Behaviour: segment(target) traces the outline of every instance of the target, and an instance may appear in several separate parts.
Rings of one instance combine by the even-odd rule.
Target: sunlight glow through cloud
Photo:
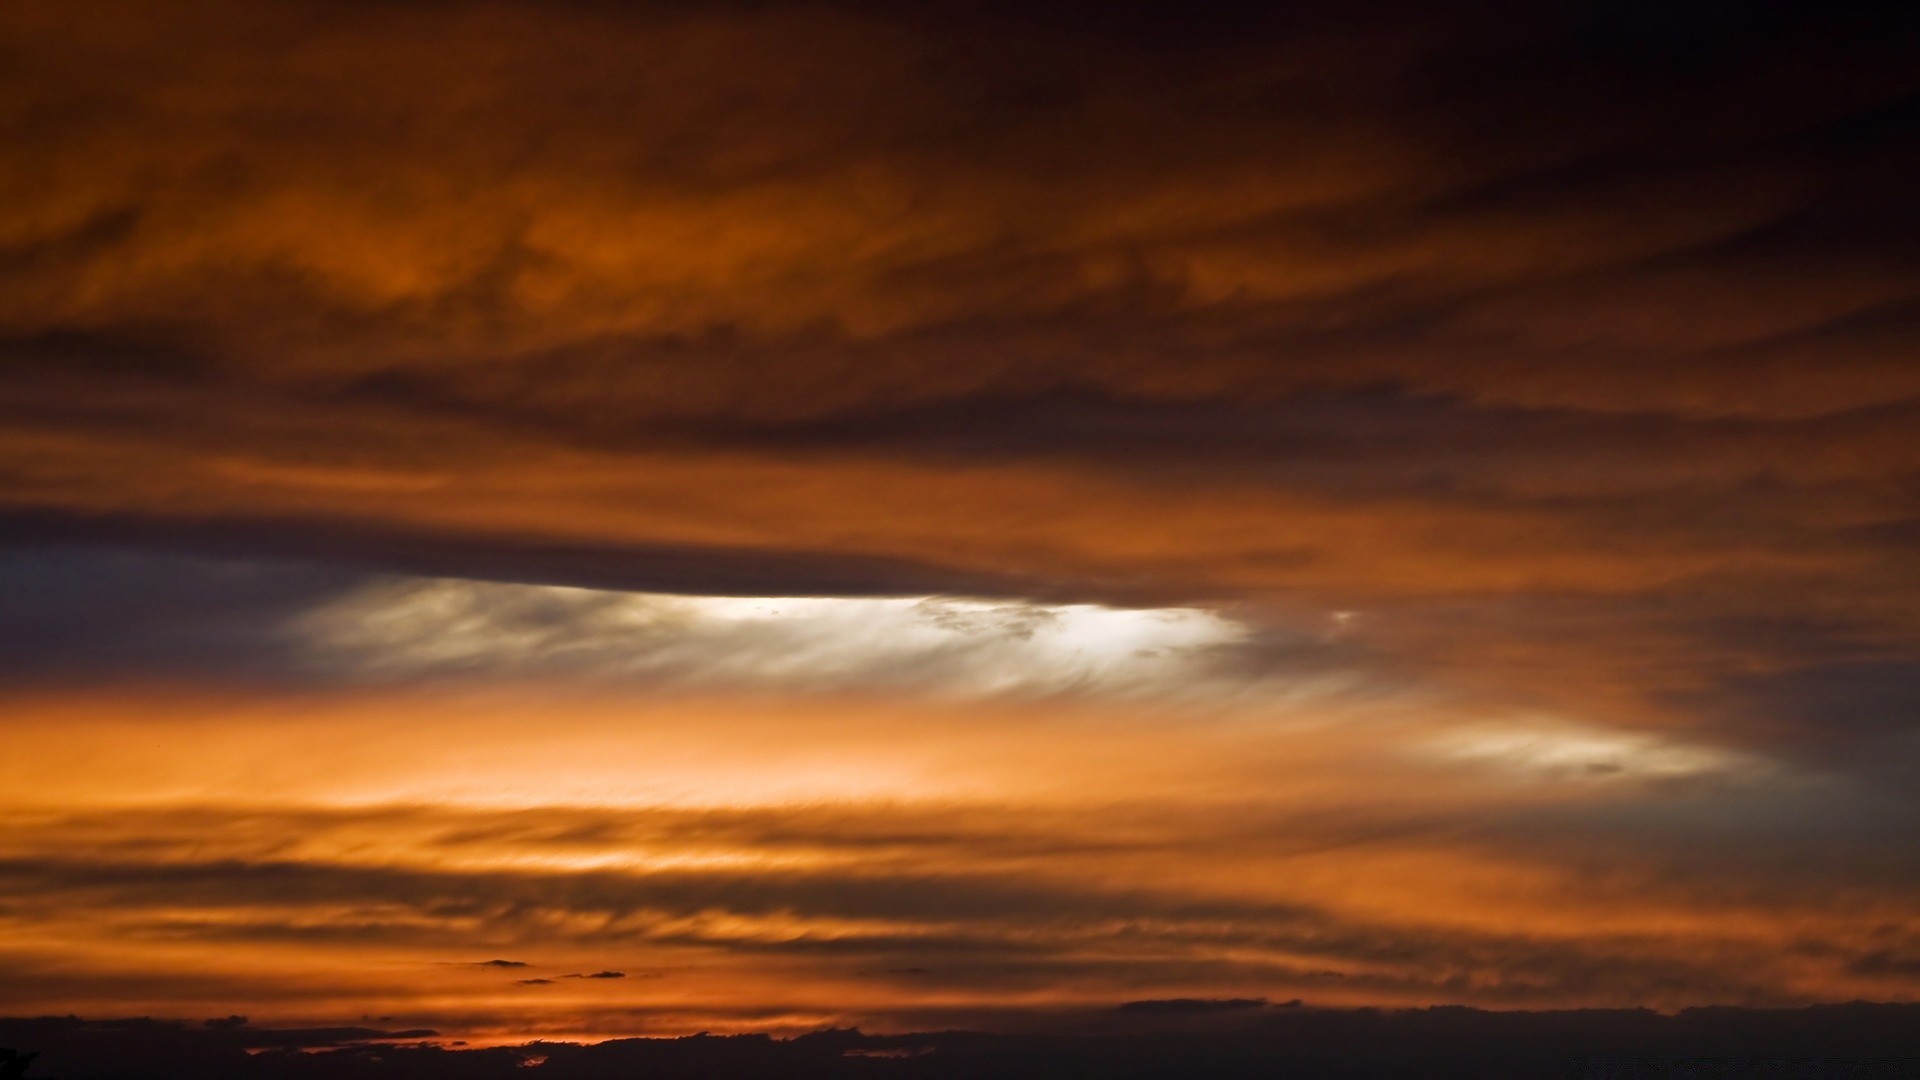
[[[1216,651],[1246,640],[1248,628],[1221,615],[1194,608],[1129,609],[1104,606],[939,598],[701,597],[451,580],[409,581],[369,586],[304,617],[296,631],[321,655],[377,677],[483,672],[523,677],[554,675],[644,679],[679,686],[735,685],[828,690],[909,689],[958,696],[1066,693],[1177,695],[1201,682]]]
[[[1648,733],[1605,730],[1548,718],[1521,718],[1505,724],[1485,723],[1455,728],[1423,744],[1423,754],[1439,760],[1480,766],[1518,778],[1534,780],[1660,780],[1711,775],[1756,777],[1772,767],[1756,756],[1718,748],[1674,742]]]
[[[226,1066],[182,1058],[175,1074],[261,1079],[508,1075],[511,1056],[353,1046],[356,1028],[523,1049],[543,1080],[580,1080],[562,1039],[833,1030],[786,1047],[835,1077],[1416,1073],[1453,1030],[1496,1060],[1460,1075],[1552,1075],[1518,1055],[1598,1032],[1799,1031],[1738,1009],[1847,1003],[1920,1029],[1920,184],[1920,3],[686,3],[663,0],[96,0],[0,6],[0,757],[0,1049],[152,1031],[226,1047]],[[606,1048],[617,1075],[779,1076],[761,1040]],[[840,1058],[878,1035],[1004,1029],[1036,1054],[1001,1069],[955,1034],[956,1057]],[[1351,1069],[1294,1036],[1319,1022],[1407,1068]],[[1134,1054],[1164,1030],[1208,1035],[1205,1052],[1170,1068]],[[1087,1055],[1081,1030],[1125,1032],[1126,1060]],[[1279,1050],[1273,1069],[1221,1039],[1244,1028]],[[48,1047],[31,1076],[92,1076]],[[324,1055],[280,1053],[282,1028]]]

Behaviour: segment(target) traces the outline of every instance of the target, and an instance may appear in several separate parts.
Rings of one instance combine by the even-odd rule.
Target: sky
[[[148,1016],[437,1031],[475,1044],[715,1031],[1020,1029],[1134,1002],[1255,1000],[1524,1010],[1920,1001],[1920,105],[1920,7],[1855,3],[1084,4],[105,0],[0,7],[0,758],[0,1015]]]

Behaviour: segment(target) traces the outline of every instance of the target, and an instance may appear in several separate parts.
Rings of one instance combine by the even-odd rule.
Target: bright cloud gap
[[[443,579],[399,579],[366,586],[300,617],[292,628],[303,649],[322,662],[367,677],[464,676],[631,680],[690,688],[912,692],[961,697],[1072,694],[1173,697],[1218,691],[1229,676],[1229,656],[1255,636],[1248,625],[1199,608],[1132,608],[941,597],[705,597]]]

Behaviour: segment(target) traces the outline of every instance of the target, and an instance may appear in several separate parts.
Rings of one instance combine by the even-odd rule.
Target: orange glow
[[[1920,251],[1912,242],[1917,63],[1892,56],[1905,35],[1812,9],[1779,27],[1772,5],[1655,5],[1644,17],[1552,5],[1497,19],[1478,5],[1251,5],[1163,20],[1147,5],[672,4],[104,0],[0,5],[0,761],[0,1013],[250,1017],[320,1026],[379,1016],[458,1039],[988,1024],[1174,998],[1549,1008],[1920,1000]]]
[[[1778,880],[1695,876],[1595,835],[1588,855],[1538,849],[1521,822],[1542,812],[1598,815],[1657,793],[1661,776],[1580,778],[1549,762],[1538,779],[1459,756],[1398,752],[1459,727],[1458,718],[1338,712],[1253,719],[1214,707],[711,698],[611,699],[531,686],[478,694],[337,696],[297,701],[155,692],[14,700],[4,728],[8,747],[46,779],[7,797],[4,860],[12,880],[0,951],[40,977],[37,1008],[218,1011],[240,997],[261,1017],[305,1021],[355,1008],[486,1037],[805,1028],[831,1022],[891,1023],[985,1008],[1086,1005],[1159,993],[1307,995],[1326,1003],[1445,1001],[1686,1004],[1698,990],[1653,991],[1655,981],[1738,970],[1773,993],[1832,998],[1912,992],[1820,959],[1871,946],[1877,927],[1910,924],[1914,895],[1868,886],[1810,894]],[[1605,974],[1568,984],[1567,970],[1597,965]],[[566,978],[611,969],[624,979]]]

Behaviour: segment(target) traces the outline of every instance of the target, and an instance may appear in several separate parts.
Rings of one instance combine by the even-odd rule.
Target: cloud
[[[1248,630],[1212,612],[1194,609],[1139,609],[948,598],[690,597],[441,580],[377,583],[304,612],[296,629],[320,660],[373,676],[465,675],[485,678],[546,677],[633,679],[672,686],[723,685],[795,689],[995,694],[1095,693],[1173,695],[1190,692],[1220,666],[1220,654],[1248,637]]]
[[[1127,1002],[1117,1007],[1119,1012],[1162,1015],[1178,1015],[1228,1011],[1236,1011],[1264,1008],[1269,1003],[1263,998],[1205,999],[1181,998],[1177,999],[1152,999]]]
[[[1920,253],[1912,242],[1920,81],[1913,5],[1282,5],[1201,16],[1164,5],[767,5],[138,3],[6,9],[0,222],[0,729],[29,779],[7,798],[5,927],[48,1002],[359,1015],[356,1000],[485,1011],[449,965],[523,948],[547,965],[709,972],[592,987],[633,1024],[826,1024],[886,1006],[841,972],[928,968],[899,991],[1117,1001],[1339,992],[1351,1000],[1668,1003],[1910,993],[1915,706]],[[160,962],[171,947],[200,951],[194,973]]]
[[[470,955],[475,942],[540,949],[563,975],[518,981],[530,987],[596,980],[626,1008],[724,1011],[747,1001],[808,1014],[878,1016],[898,1008],[991,1007],[1013,995],[1066,1008],[1186,998],[1597,1003],[1777,1002],[1906,992],[1911,973],[1871,959],[1912,950],[1896,931],[1918,868],[1886,863],[1867,840],[1836,850],[1819,835],[1786,843],[1761,819],[1745,835],[1632,801],[1622,811],[1646,817],[1633,827],[1523,805],[1503,824],[1478,807],[1441,812],[1431,799],[1408,807],[1408,822],[1343,822],[1322,812],[1284,816],[1256,804],[1204,813],[1156,804],[1036,818],[1023,804],[912,810],[886,804],[719,812],[548,808],[507,812],[400,806],[291,813],[208,809],[175,816],[122,812],[62,823],[16,818],[1,871],[13,925],[38,929],[15,943],[7,963],[25,977],[8,1000],[209,1000],[240,992],[267,1016],[354,1000],[433,1026],[471,1032],[487,999],[425,958]],[[517,1023],[565,1023],[584,1005],[559,994],[523,1004]],[[164,967],[180,955],[204,958],[199,982]],[[602,1032],[634,1031],[639,1019],[607,1016]],[[912,979],[873,980],[873,971],[913,972]],[[1423,883],[1417,897],[1393,889],[1411,878]]]
[[[16,124],[43,166],[16,183],[8,297],[11,504],[22,511],[137,514],[156,528],[245,518],[479,549],[530,574],[528,547],[591,548],[574,573],[610,575],[649,553],[666,560],[729,548],[983,580],[1232,593],[1437,580],[1498,590],[1483,549],[1546,587],[1631,589],[1821,547],[1743,496],[1743,484],[1774,477],[1843,518],[1887,521],[1900,501],[1886,486],[1911,465],[1910,278],[1899,245],[1898,144],[1915,85],[1896,48],[1906,15],[1849,8],[1786,31],[1765,13],[1715,8],[1716,27],[1584,10],[1512,21],[1479,10],[1280,18],[1169,42],[1089,13],[1080,39],[1047,17],[926,12],[497,6],[330,17],[321,33],[303,4],[206,5],[171,22],[124,10],[137,46],[86,20],[20,17],[12,29],[44,61],[18,72],[37,92]],[[1182,524],[1179,502],[1133,489],[1179,468],[1211,477],[1239,525]],[[1597,93],[1567,73],[1602,74],[1633,54],[1633,89]],[[887,484],[849,463],[921,463]],[[1036,461],[1074,463],[1059,484],[1028,475]],[[1673,520],[1706,499],[1725,525]],[[1816,47],[1828,64],[1774,62]],[[768,504],[764,518],[711,499]],[[955,484],[954,466],[997,467]],[[997,536],[963,535],[983,515]]]
[[[295,644],[281,629],[286,622],[361,583],[361,574],[309,564],[196,558],[125,549],[25,545],[0,549],[0,580],[5,582],[10,601],[0,613],[0,672],[13,681],[79,682],[106,678],[203,677],[248,682],[290,677],[299,663]]]

